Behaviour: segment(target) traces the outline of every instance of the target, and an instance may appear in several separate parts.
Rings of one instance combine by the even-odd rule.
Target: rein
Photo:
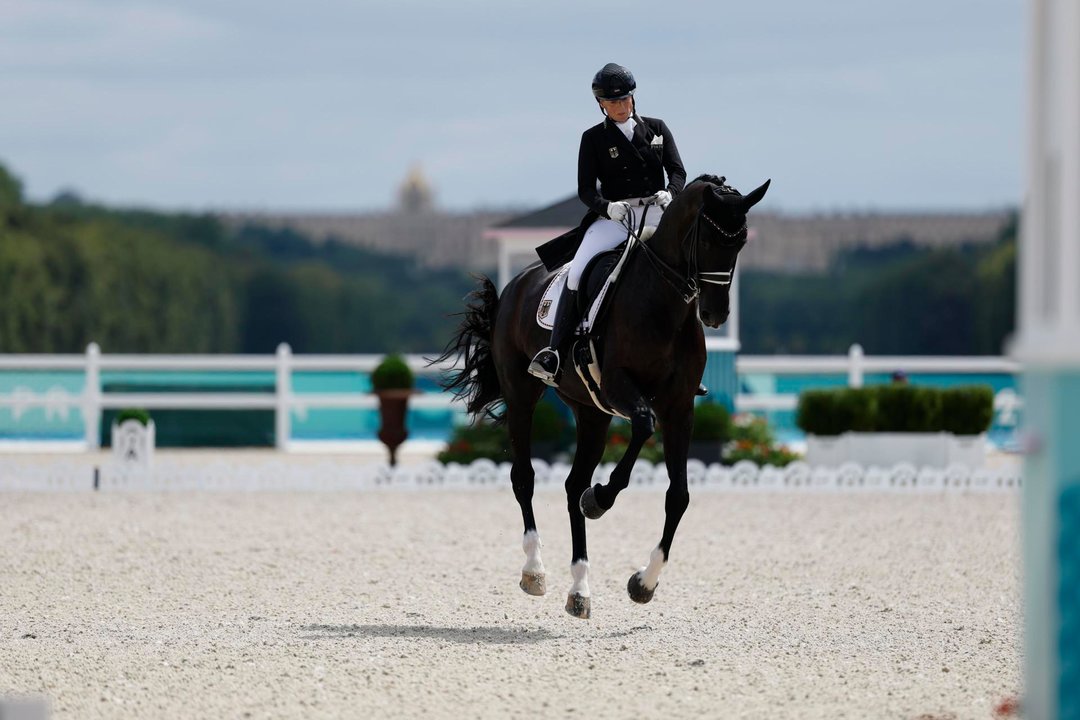
[[[701,293],[699,282],[720,285],[730,285],[734,274],[734,264],[729,271],[697,271],[697,256],[699,231],[703,218],[724,237],[730,240],[737,240],[747,232],[746,222],[737,231],[729,232],[721,228],[702,208],[698,213],[693,224],[684,235],[680,245],[685,245],[689,237],[690,247],[687,275],[683,276],[680,272],[665,262],[648,243],[640,240],[640,234],[644,228],[645,211],[642,212],[642,223],[638,233],[634,233],[632,227],[627,227],[630,238],[635,239],[645,252],[646,256],[664,280],[676,290],[687,305],[695,300]],[[645,205],[646,210],[651,203]]]

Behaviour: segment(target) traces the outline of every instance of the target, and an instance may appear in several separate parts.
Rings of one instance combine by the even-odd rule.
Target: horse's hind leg
[[[595,409],[580,405],[575,411],[577,426],[577,447],[572,467],[565,484],[572,537],[572,558],[571,571],[573,583],[569,592],[566,607],[567,612],[576,617],[587,619],[591,614],[591,595],[588,583],[589,565],[587,551],[585,518],[582,512],[579,501],[583,491],[589,487],[594,470],[602,458],[610,416]]]
[[[528,594],[538,596],[546,594],[546,575],[540,552],[541,544],[535,521],[532,504],[535,474],[531,463],[531,442],[532,418],[536,404],[543,392],[544,384],[522,372],[512,385],[503,381],[503,388],[515,387],[514,391],[506,393],[506,415],[509,431],[512,453],[511,481],[515,497],[521,509],[524,525],[523,549],[526,555],[519,586]]]

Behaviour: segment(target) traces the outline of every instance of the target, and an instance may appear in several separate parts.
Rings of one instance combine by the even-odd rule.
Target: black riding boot
[[[529,372],[553,387],[557,386],[558,377],[561,367],[559,351],[567,342],[571,338],[576,327],[580,321],[577,305],[577,292],[564,287],[560,297],[556,314],[553,324],[550,346],[541,350],[534,358],[528,368]]]

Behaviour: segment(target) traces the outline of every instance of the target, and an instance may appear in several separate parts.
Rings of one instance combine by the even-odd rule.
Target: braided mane
[[[726,177],[706,173],[698,176],[691,182],[707,182],[718,186],[719,191],[724,194],[736,194],[742,196],[736,189],[728,185],[726,181]]]

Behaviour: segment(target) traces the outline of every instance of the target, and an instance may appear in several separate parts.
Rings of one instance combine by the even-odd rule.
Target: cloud
[[[0,36],[0,93],[11,100],[0,115],[0,154],[37,198],[74,184],[92,198],[178,207],[243,206],[372,207],[389,202],[406,169],[419,161],[433,179],[441,202],[451,206],[545,202],[574,191],[576,147],[582,130],[601,119],[587,87],[593,71],[610,60],[628,63],[638,77],[641,112],[664,117],[673,128],[689,169],[778,179],[769,201],[793,208],[844,205],[998,204],[1017,200],[1019,194],[1022,12],[1019,0],[933,2],[918,0],[896,6],[841,0],[822,6],[787,0],[732,4],[697,1],[668,6],[658,14],[649,3],[434,2],[255,2],[251,0],[8,0]]]

